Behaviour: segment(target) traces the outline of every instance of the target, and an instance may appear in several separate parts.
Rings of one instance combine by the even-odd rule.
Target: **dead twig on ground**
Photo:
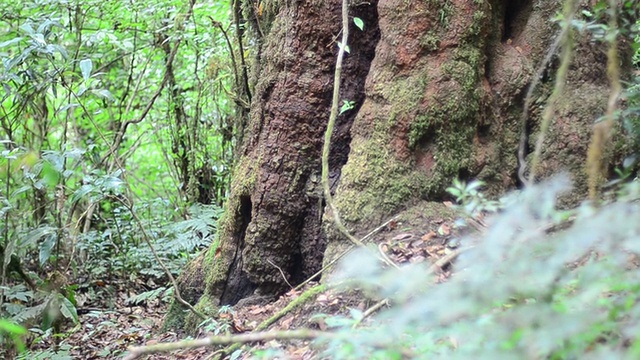
[[[205,338],[192,340],[185,340],[174,342],[135,347],[130,348],[128,353],[123,360],[133,360],[145,355],[161,352],[168,352],[181,349],[191,349],[209,346],[236,344],[242,344],[275,340],[289,340],[304,339],[311,340],[319,338],[336,338],[335,334],[328,332],[306,329],[295,330],[268,332],[263,332],[222,336],[213,336]]]

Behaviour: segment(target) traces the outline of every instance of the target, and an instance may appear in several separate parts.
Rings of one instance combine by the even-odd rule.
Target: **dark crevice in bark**
[[[241,274],[242,264],[242,258],[241,254],[244,247],[242,239],[244,239],[248,225],[251,221],[252,203],[250,197],[245,195],[240,197],[240,208],[237,214],[237,220],[239,223],[239,231],[237,237],[234,242],[237,244],[226,283],[224,284],[224,288],[220,299],[222,304],[229,304],[234,305],[241,299],[249,295],[255,290],[256,286],[252,284],[246,277],[237,275]]]
[[[531,1],[516,1],[506,0],[503,2],[505,9],[502,41],[506,41],[513,38],[518,37],[523,30],[526,24],[526,21],[532,9]]]
[[[362,19],[366,27],[364,32],[352,24],[350,30],[350,43],[351,53],[347,55],[343,65],[343,84],[340,95],[342,100],[355,101],[355,107],[344,114],[339,116],[331,146],[331,153],[329,161],[330,169],[330,178],[334,185],[339,181],[341,168],[346,164],[350,150],[351,136],[351,126],[363,103],[365,98],[364,88],[366,79],[372,62],[375,56],[375,50],[380,38],[380,34],[378,22],[377,1],[373,1],[351,7],[350,16]]]
[[[478,131],[477,132],[481,142],[482,142],[489,138],[491,134],[491,128],[490,124],[483,124],[478,127]]]
[[[533,123],[527,119],[521,127],[522,135],[521,133],[523,144],[523,158],[526,159],[532,151],[530,144],[530,138],[533,131]],[[514,101],[515,106],[519,109],[523,109],[525,105],[525,101],[526,91],[523,90],[522,92],[515,96]],[[512,179],[517,189],[521,189],[525,187],[526,184],[523,183],[518,174],[518,169],[514,169],[512,175]],[[517,148],[513,155],[519,158],[518,153],[521,150]],[[532,84],[527,84],[523,89],[528,89]],[[522,166],[519,163],[518,166]],[[520,162],[520,159],[517,160]]]

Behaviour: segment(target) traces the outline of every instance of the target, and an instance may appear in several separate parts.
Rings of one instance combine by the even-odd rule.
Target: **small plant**
[[[144,303],[158,299],[165,303],[169,303],[173,298],[174,287],[159,287],[159,288],[141,293],[133,296],[127,299],[126,303],[130,306],[138,305]]]
[[[466,212],[467,213],[473,215],[483,212],[494,213],[501,209],[503,205],[500,201],[490,200],[485,197],[481,190],[484,183],[479,180],[475,180],[468,183],[455,178],[451,187],[447,188],[446,191],[453,196],[457,203],[461,204]]]
[[[355,106],[355,101],[343,100],[343,103],[340,109],[339,113],[340,115],[354,108]]]
[[[231,329],[234,311],[232,307],[228,305],[225,305],[220,307],[217,311],[218,315],[217,319],[211,318],[205,320],[198,325],[198,327],[208,333],[212,333],[215,335],[225,334],[229,334]]]

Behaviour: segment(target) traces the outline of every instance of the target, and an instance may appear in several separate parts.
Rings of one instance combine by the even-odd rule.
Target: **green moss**
[[[167,313],[165,316],[162,328],[163,331],[179,329],[183,329],[185,324],[185,318],[184,311],[187,309],[176,301],[173,301],[171,304]]]
[[[206,316],[213,318],[217,316],[218,302],[211,299],[208,293],[205,292],[201,297],[199,301],[195,306],[195,309]],[[192,312],[188,312],[185,318],[184,325],[183,329],[188,332],[192,335],[195,335],[198,326],[203,320]]]
[[[349,222],[357,222],[379,214],[386,214],[395,211],[409,199],[428,196],[442,191],[462,170],[471,166],[473,161],[473,138],[477,125],[477,117],[480,112],[480,72],[483,68],[484,56],[477,45],[463,45],[451,52],[450,59],[435,69],[417,66],[412,74],[394,77],[398,72],[390,68],[384,69],[374,76],[377,80],[373,93],[380,95],[389,106],[388,116],[374,120],[373,133],[367,138],[354,137],[348,163],[343,169],[343,186],[339,189],[338,206],[344,219]],[[420,149],[433,155],[435,164],[433,169],[417,169],[414,156],[403,158],[398,152],[408,151],[414,153]],[[408,149],[402,150],[402,141],[395,138],[398,131],[406,131]],[[423,46],[436,46],[437,38],[425,36]]]
[[[438,50],[440,44],[441,38],[442,37],[436,34],[436,33],[432,31],[428,31],[420,38],[419,43],[422,48],[427,51],[434,51]]]
[[[431,105],[412,121],[408,137],[411,149],[415,149],[434,139],[435,143],[434,159],[437,167],[426,188],[427,193],[441,191],[454,177],[458,176],[460,170],[469,167],[472,162],[472,141],[476,128],[476,117],[480,110],[478,84],[479,80],[478,69],[481,56],[476,52],[459,49],[454,53],[453,60],[445,63],[440,67],[443,74],[442,80],[450,85],[443,86],[437,94],[427,101]]]
[[[425,176],[414,170],[412,164],[398,159],[388,148],[390,139],[389,135],[382,132],[377,132],[374,139],[365,140],[361,138],[357,138],[352,141],[352,147],[348,166],[343,167],[343,177],[349,179],[350,185],[346,188],[340,189],[340,197],[336,198],[336,203],[340,210],[343,218],[350,222],[357,222],[374,214],[387,213],[394,210],[414,193],[420,189],[427,180]]]
[[[437,13],[438,19],[441,25],[446,28],[448,27],[452,14],[455,9],[450,0],[425,0],[426,3],[437,9]]]

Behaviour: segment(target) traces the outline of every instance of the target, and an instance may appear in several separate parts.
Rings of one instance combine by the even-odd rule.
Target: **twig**
[[[253,330],[256,331],[260,331],[264,330],[288,313],[304,304],[308,301],[314,299],[319,294],[327,290],[327,285],[321,284],[309,289],[293,300],[286,306],[277,312],[272,316],[261,323]],[[240,348],[241,344],[239,343],[235,343],[222,350],[222,354],[229,354]]]
[[[288,284],[291,289],[293,289],[293,287],[289,282],[286,277],[282,269],[271,261],[272,260],[268,259],[266,261],[273,266],[278,269],[284,281]]]
[[[442,272],[443,268],[454,260],[461,254],[465,251],[472,248],[473,246],[457,249],[439,259],[434,263],[430,267],[430,272],[434,273],[437,272]]]
[[[352,244],[345,250],[340,254],[333,259],[321,269],[306,280],[294,288],[294,291],[298,290],[322,273],[332,266],[341,259],[352,250],[355,246]],[[399,215],[396,215],[381,225],[376,228],[360,239],[361,242],[363,243],[376,233],[382,229],[394,220],[398,219]]]
[[[398,219],[400,215],[396,215],[371,231],[362,238],[361,241],[362,242],[364,243],[368,238],[372,236],[376,233],[378,232],[392,222]]]
[[[382,300],[381,300],[371,307],[364,312],[362,317],[355,322],[352,326],[352,329],[355,329],[358,325],[362,323],[363,320],[370,316],[384,306],[388,306],[389,304],[389,300],[390,299],[386,298]]]
[[[327,332],[307,329],[296,330],[269,332],[264,332],[222,336],[213,336],[206,338],[192,340],[188,340],[144,346],[135,347],[131,347],[128,354],[122,359],[127,360],[133,360],[143,355],[161,352],[167,352],[182,349],[191,349],[203,347],[219,345],[240,344],[269,341],[274,340],[311,340],[319,338],[337,338],[336,334]]]

